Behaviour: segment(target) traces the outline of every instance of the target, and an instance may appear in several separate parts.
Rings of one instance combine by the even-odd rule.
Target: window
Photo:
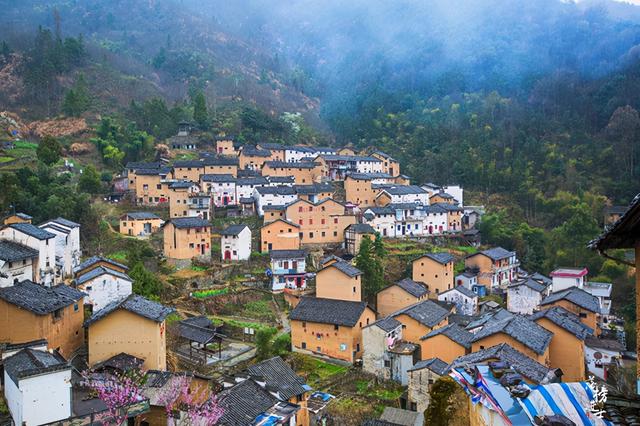
[[[341,344],[340,345],[340,351],[346,351],[347,349],[347,345],[343,343]]]
[[[303,207],[301,206],[299,206],[298,211],[298,212],[302,212],[303,211]]]
[[[190,243],[189,246],[189,248],[193,249],[195,247],[194,244],[195,243]]]
[[[356,288],[354,285],[353,290],[354,295],[356,292]]]
[[[307,345],[306,346],[306,342],[301,342],[301,347],[302,349],[306,349]]]
[[[309,219],[309,225],[313,225],[313,219]]]
[[[333,234],[334,237],[337,237],[337,231],[334,231]]]
[[[161,184],[157,184],[156,187],[157,189],[161,189],[162,187],[162,185]]]
[[[76,302],[74,305],[74,311],[77,312],[79,310],[79,306]]]
[[[303,225],[303,219],[299,219],[299,225]]]
[[[312,232],[310,232],[309,235],[310,238],[314,238],[314,233]]]
[[[307,324],[306,326],[306,322],[302,322],[302,327],[305,328],[306,328]]]
[[[321,224],[323,224],[324,225],[326,221],[325,220],[323,217],[321,220]]]
[[[384,360],[384,367],[386,368],[390,368],[391,365],[389,360]]]
[[[480,349],[483,350],[486,348],[482,345],[480,345]]]
[[[580,313],[579,316],[581,318],[587,318],[587,314],[585,313]]]
[[[356,344],[356,352],[360,352],[360,344],[358,344],[360,343]]]
[[[334,331],[338,331],[339,329],[339,325],[334,325]]]
[[[58,320],[62,318],[63,310],[62,308],[54,311],[53,314],[54,320]]]
[[[325,233],[326,234],[323,230],[321,233],[322,238],[323,237],[325,237]]]
[[[334,219],[334,224],[338,224],[338,219],[336,216]]]

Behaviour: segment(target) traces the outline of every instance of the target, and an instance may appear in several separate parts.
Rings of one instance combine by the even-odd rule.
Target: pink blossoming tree
[[[164,405],[170,425],[208,426],[217,424],[223,414],[223,410],[218,403],[217,397],[204,387],[200,386],[191,387],[192,378],[185,375],[176,375],[165,386],[159,396],[158,401],[158,405]]]

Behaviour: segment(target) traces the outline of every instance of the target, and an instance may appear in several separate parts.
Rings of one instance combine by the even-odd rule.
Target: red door
[[[231,258],[231,252],[228,250],[226,250],[224,254],[224,259],[226,260],[230,260]]]
[[[429,234],[432,234],[433,232],[433,226],[431,225],[430,224],[428,230]]]

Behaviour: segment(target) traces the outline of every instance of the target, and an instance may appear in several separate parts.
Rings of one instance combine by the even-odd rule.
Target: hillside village
[[[452,377],[458,389],[460,424],[527,424],[542,403],[537,394],[582,396],[587,392],[582,383],[592,375],[600,384],[617,371],[636,364],[638,354],[627,350],[625,330],[612,308],[612,283],[593,281],[587,268],[559,266],[548,275],[522,269],[517,252],[483,244],[478,227],[486,206],[466,205],[461,185],[412,181],[392,156],[382,151],[264,143],[252,146],[222,135],[205,147],[186,121],[166,144],[185,159],[160,156],[154,162],[128,163],[112,181],[110,194],[99,202],[110,212],[109,232],[123,241],[144,241],[151,249],[165,286],[158,296],[142,295],[131,268],[121,257],[81,245],[82,225],[58,216],[37,225],[27,211],[8,214],[0,229],[0,361],[7,422],[30,425],[115,424],[137,421],[147,425],[169,425],[168,416],[196,419],[193,424],[247,425],[421,425],[441,378]],[[635,247],[637,264],[639,199],[627,210],[617,213],[609,230],[593,243],[594,250]],[[105,376],[128,378],[141,375],[134,397],[114,406],[98,391]],[[576,403],[574,409],[589,417],[589,407]],[[607,408],[608,417],[618,408],[613,400]]]

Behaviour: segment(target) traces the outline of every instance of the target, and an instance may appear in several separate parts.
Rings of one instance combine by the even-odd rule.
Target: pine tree
[[[48,165],[52,165],[56,163],[61,157],[62,147],[58,141],[53,137],[48,135],[43,137],[38,146],[36,152],[37,158],[44,163]]]
[[[208,116],[206,102],[204,95],[201,91],[198,91],[193,100],[193,106],[194,110],[193,117],[194,121],[198,124],[201,129],[206,129],[208,126]]]
[[[361,241],[359,249],[355,259],[355,266],[363,272],[362,280],[363,292],[363,297],[366,299],[374,295],[384,287],[384,270],[381,257],[376,256],[376,249],[375,245],[368,236],[364,236]]]

